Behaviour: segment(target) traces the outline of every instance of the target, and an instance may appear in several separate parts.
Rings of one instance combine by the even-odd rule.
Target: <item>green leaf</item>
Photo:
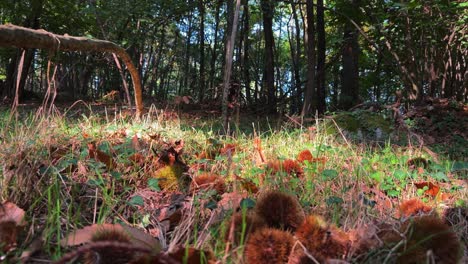
[[[249,198],[245,198],[243,199],[242,199],[240,203],[240,207],[243,208],[249,209],[254,208],[256,203],[255,202],[255,201]]]
[[[446,175],[445,173],[439,171],[439,172],[436,173],[431,175],[433,179],[437,180],[438,181],[449,181],[449,180]]]
[[[379,182],[382,182],[384,178],[385,174],[381,171],[377,171],[379,172],[376,172],[370,175],[371,178]]]
[[[396,197],[400,195],[400,191],[396,190],[388,190],[387,193],[388,196],[392,197]]]
[[[401,170],[396,170],[395,172],[394,170],[393,176],[398,179],[400,180],[404,180],[405,179],[407,175],[406,172],[405,172]]]
[[[217,208],[217,204],[214,200],[210,200],[209,202],[205,204],[205,208],[214,210],[215,209]]]
[[[154,191],[160,191],[160,188],[158,183],[158,179],[154,178],[152,178],[148,180],[147,184],[150,189]]]
[[[109,174],[111,174],[111,176],[117,180],[123,179],[122,178],[122,174],[119,172],[113,171]]]
[[[338,172],[335,170],[331,169],[327,169],[322,171],[322,175],[323,179],[327,180],[331,180],[335,179],[338,175]]]
[[[331,196],[327,198],[326,203],[328,206],[332,205],[336,205],[341,204],[345,201],[341,198],[336,196]]]
[[[137,195],[135,196],[134,196],[130,199],[129,204],[135,206],[142,206],[144,205],[144,201],[142,197]]]

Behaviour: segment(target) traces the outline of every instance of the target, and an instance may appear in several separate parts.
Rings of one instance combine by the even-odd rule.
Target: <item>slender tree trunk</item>
[[[293,62],[294,82],[295,86],[294,91],[294,95],[295,99],[293,101],[293,113],[299,112],[299,107],[301,104],[302,92],[301,83],[300,70],[301,66],[300,55],[302,54],[301,43],[301,30],[297,13],[296,3],[291,3],[293,19],[294,19],[295,30],[295,49],[292,48],[291,50],[294,51],[293,58]],[[294,47],[294,45],[291,44],[291,47]]]
[[[252,105],[251,89],[250,85],[251,81],[250,76],[250,46],[251,44],[249,40],[250,26],[250,17],[248,0],[243,0],[243,24],[241,36],[243,40],[242,66],[243,74],[244,84],[246,91],[246,97],[248,105]]]
[[[326,103],[325,96],[326,98],[325,75],[325,69],[326,49],[324,17],[324,11],[323,0],[317,0],[317,102],[318,100],[317,109],[319,115],[323,115],[326,110]]]
[[[232,66],[234,45],[237,28],[239,14],[240,4],[240,0],[236,0],[236,4],[233,17],[232,28],[231,33],[229,38],[227,38],[226,45],[226,52],[225,61],[226,61],[224,73],[223,89],[222,112],[222,116],[225,130],[227,130],[229,122],[228,96],[230,85],[230,81]]]
[[[215,83],[216,61],[218,57],[217,50],[218,52],[218,35],[220,19],[220,9],[222,2],[222,0],[217,0],[216,4],[215,13],[215,23],[213,47],[211,57],[209,78],[209,86],[211,90],[214,90],[216,84]],[[216,94],[215,90],[212,94]]]
[[[301,115],[303,117],[314,113],[316,109],[316,104],[315,75],[315,38],[314,17],[313,0],[307,0],[306,10],[307,20],[307,58],[307,80],[305,89],[304,102]]]
[[[271,0],[261,0],[261,6],[263,18],[263,22],[265,43],[265,56],[264,75],[263,82],[267,92],[267,100],[268,112],[271,114],[275,114],[277,110],[276,107],[276,96],[275,85],[274,81],[275,77],[274,70],[275,70],[274,53],[274,48],[273,23],[273,19],[274,9],[275,3]]]
[[[344,110],[347,110],[351,108],[355,105],[359,103],[359,69],[358,62],[359,56],[358,31],[350,21],[346,21],[344,28],[344,43],[342,51],[342,58],[343,68],[342,73],[341,92],[339,100],[339,107]],[[353,0],[352,4],[354,4],[356,9],[358,7],[358,0]]]
[[[183,70],[184,74],[183,78],[181,78],[180,84],[179,91],[183,92],[181,91],[187,90],[190,76],[190,48],[191,42],[190,42],[192,35],[192,13],[190,13],[189,16],[189,22],[187,36],[186,35],[185,52],[184,61],[185,61]]]
[[[205,41],[205,9],[204,2],[203,0],[199,0],[198,3],[199,14],[200,18],[199,39],[199,58],[200,62],[199,75],[199,93],[198,98],[201,103],[204,99],[204,95],[206,87],[205,86],[205,49],[204,45]]]

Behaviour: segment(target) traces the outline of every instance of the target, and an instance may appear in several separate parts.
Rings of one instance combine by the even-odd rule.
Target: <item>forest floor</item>
[[[393,127],[387,138],[368,140],[361,130],[347,131],[332,116],[302,124],[298,118],[287,117],[280,120],[241,115],[228,134],[222,130],[218,112],[150,109],[139,122],[133,121],[129,113],[110,105],[90,106],[54,109],[48,112],[21,109],[13,116],[7,108],[0,111],[0,261],[40,263],[84,257],[91,263],[102,263],[98,259],[112,258],[112,263],[124,263],[140,258],[135,263],[145,263],[149,257],[178,259],[174,263],[215,263],[254,263],[256,259],[271,257],[275,260],[292,263],[312,263],[312,257],[321,262],[333,259],[356,263],[391,263],[405,257],[448,259],[458,251],[467,260],[468,230],[467,107],[442,102],[408,112],[403,132]],[[433,218],[429,228],[447,233],[453,242],[439,241],[431,244],[414,242],[408,230],[408,218],[425,212]],[[303,226],[308,221],[320,223],[308,229]],[[383,116],[393,125],[392,115]],[[430,247],[446,247],[446,252]],[[367,110],[352,114],[358,117]],[[397,238],[389,232],[399,232]],[[117,243],[98,243],[111,240]]]

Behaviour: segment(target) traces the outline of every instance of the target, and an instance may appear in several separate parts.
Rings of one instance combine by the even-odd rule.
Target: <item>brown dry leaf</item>
[[[424,168],[422,167],[418,167],[417,169],[417,173],[418,175],[422,175],[424,172]]]
[[[127,159],[133,163],[137,164],[142,165],[145,163],[145,157],[140,153],[135,153],[131,155]]]
[[[235,144],[229,144],[231,143],[226,144],[222,149],[221,147],[220,154],[223,155],[227,155],[229,151],[231,156],[232,155],[233,155],[238,148],[239,147]]]
[[[90,158],[92,158],[96,160],[105,164],[107,169],[110,169],[115,168],[115,162],[112,157],[100,150],[96,147],[95,143],[88,143],[88,149]]]
[[[451,199],[453,197],[448,193],[440,192],[438,196],[437,195],[437,200],[440,201],[447,201]]]
[[[5,222],[11,221],[15,223],[15,225],[20,226],[25,225],[24,221],[25,211],[17,206],[16,204],[9,202],[4,202],[0,207],[0,223]]]
[[[439,192],[440,188],[439,186],[434,184],[431,182],[422,182],[418,183],[414,183],[417,188],[419,189],[423,189],[426,187],[429,189],[425,190],[425,194],[434,197],[436,197]]]
[[[114,224],[92,224],[94,225],[87,226],[81,229],[75,231],[71,233],[60,241],[61,246],[75,246],[91,242],[94,234],[99,231],[105,230],[107,229],[125,233],[129,235],[131,244],[138,247],[147,248],[157,253],[162,249],[158,241],[148,234],[136,228],[124,225]]]
[[[407,162],[407,166],[411,169],[415,169],[419,167],[426,168],[427,168],[428,164],[428,161],[424,158],[420,157],[416,157],[416,158],[409,159]]]
[[[236,175],[234,175],[235,180],[239,182],[244,190],[245,190],[249,193],[253,193],[253,194],[257,193],[259,189],[258,188],[252,180],[242,178]]]
[[[257,166],[260,165],[265,164],[266,162],[265,156],[264,156],[261,144],[261,140],[259,137],[255,137],[257,138],[254,138],[255,157],[254,161]]]
[[[0,247],[0,252],[7,252],[12,249],[14,249],[16,245],[17,235],[19,228],[17,227],[24,225],[24,217],[25,213],[22,209],[18,207],[13,203],[9,202],[4,202],[0,207]]]
[[[27,263],[31,256],[37,252],[42,249],[43,245],[43,241],[44,242],[41,236],[38,236],[30,243],[27,249],[23,251],[20,257],[21,263]]]
[[[225,193],[222,195],[222,199],[218,202],[218,208],[220,208],[226,211],[230,210],[234,210],[235,211],[239,206],[240,208],[240,203],[243,199],[247,197],[245,194],[241,194],[236,192],[232,192],[230,193]]]
[[[141,147],[137,134],[136,134],[132,137],[131,144],[132,148],[137,151],[138,151],[142,148]]]

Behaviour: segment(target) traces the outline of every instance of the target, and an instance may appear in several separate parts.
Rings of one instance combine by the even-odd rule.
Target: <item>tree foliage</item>
[[[425,96],[451,98],[466,103],[467,41],[466,35],[468,14],[465,1],[421,0],[395,1],[376,1],[342,0],[313,2],[299,1],[264,1],[242,0],[238,29],[235,42],[231,83],[240,86],[237,101],[238,107],[252,109],[259,113],[299,113],[305,101],[306,84],[310,83],[313,91],[309,91],[312,106],[307,114],[313,114],[318,106],[320,114],[340,108],[349,108],[366,101],[385,103],[393,100],[395,91],[401,90],[409,102],[422,102]],[[220,106],[225,60],[225,41],[229,34],[230,16],[227,10],[234,5],[234,1],[205,0],[195,1],[177,1],[155,0],[136,1],[121,0],[67,1],[61,0],[23,1],[5,0],[0,3],[0,22],[41,29],[56,33],[110,40],[125,48],[130,55],[141,76],[144,97],[155,102],[164,102],[176,96],[191,95],[196,103],[212,102]],[[107,54],[82,54],[74,52],[63,52],[55,59],[60,66],[57,73],[59,97],[78,99],[83,98],[98,98],[113,90],[119,90],[123,99],[124,93],[121,76],[114,60]],[[43,51],[29,50],[26,55],[20,82],[20,92],[31,91],[39,95],[45,93],[44,79],[49,55]],[[13,98],[21,51],[3,47],[0,51],[0,90],[2,98]],[[313,17],[312,24],[319,26],[311,35],[307,33],[307,16]],[[308,55],[308,37],[314,41],[312,50],[318,53],[311,62]],[[317,14],[317,4],[325,6]],[[314,13],[306,14],[312,7]],[[125,75],[126,82],[131,77]]]

